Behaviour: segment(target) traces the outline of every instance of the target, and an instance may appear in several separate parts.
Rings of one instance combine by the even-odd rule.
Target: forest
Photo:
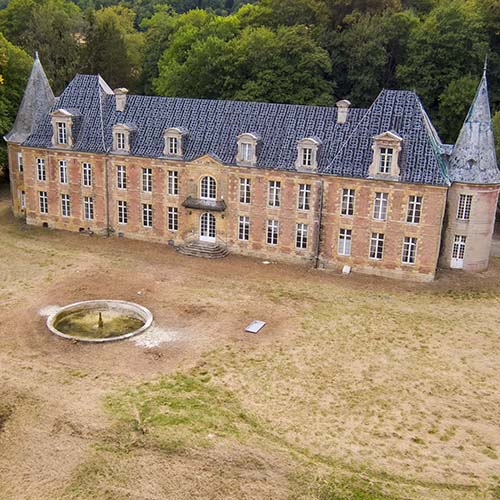
[[[167,0],[4,0],[0,7],[0,133],[5,134],[12,124],[37,50],[55,94],[59,94],[76,73],[100,73],[112,88],[127,87],[132,93],[203,98],[249,100],[300,104],[333,105],[337,99],[349,99],[355,107],[367,107],[383,88],[414,89],[418,93],[444,141],[454,142],[472,99],[487,57],[491,104],[496,132],[500,131],[500,0]]]

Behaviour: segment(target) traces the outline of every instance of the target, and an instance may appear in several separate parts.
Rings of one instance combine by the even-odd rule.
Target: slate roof
[[[235,165],[238,135],[250,132],[261,137],[257,167],[294,171],[298,140],[315,136],[322,142],[318,154],[318,173],[366,178],[373,153],[371,148],[373,136],[389,130],[403,137],[403,147],[400,158],[401,180],[405,182],[444,185],[448,183],[441,158],[440,142],[415,92],[383,90],[369,109],[350,109],[346,123],[337,125],[337,107],[304,106],[267,103],[177,98],[128,95],[124,113],[115,110],[115,98],[111,90],[98,75],[77,75],[53,104],[52,111],[61,108],[78,109],[82,116],[74,142],[74,150],[101,153],[109,152],[112,145],[112,126],[119,123],[132,123],[137,129],[132,139],[131,156],[155,158],[162,158],[164,143],[163,136],[165,129],[173,127],[188,129],[188,135],[184,144],[184,160],[190,161],[208,153],[226,165]],[[49,113],[37,122],[34,132],[23,142],[24,146],[50,148],[52,133]]]
[[[497,163],[489,101],[486,74],[486,67],[483,76],[479,85],[473,102],[450,157],[448,170],[451,182],[457,182],[479,184],[500,184],[500,173]]]

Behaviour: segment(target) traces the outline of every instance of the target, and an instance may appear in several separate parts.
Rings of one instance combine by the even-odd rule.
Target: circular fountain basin
[[[64,338],[87,342],[108,342],[126,339],[142,333],[151,326],[153,319],[151,312],[146,308],[134,303],[115,300],[96,300],[75,303],[61,308],[47,318],[47,327],[54,334]]]

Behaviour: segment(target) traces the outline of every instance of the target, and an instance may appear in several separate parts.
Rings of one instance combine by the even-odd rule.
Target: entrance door
[[[452,251],[451,268],[458,269],[463,269],[464,259],[466,240],[466,236],[460,235],[455,235],[453,247]]]
[[[200,218],[200,241],[212,242],[216,242],[216,220],[214,215],[210,213],[203,213]]]

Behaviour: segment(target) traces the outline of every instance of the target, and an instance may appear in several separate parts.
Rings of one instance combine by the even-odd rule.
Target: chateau
[[[347,264],[354,271],[415,280],[432,280],[438,266],[476,271],[487,270],[500,184],[500,173],[496,161],[485,71],[456,144],[443,144],[415,92],[383,90],[368,109],[355,109],[344,99],[334,107],[324,107],[128,95],[126,88],[112,90],[99,75],[77,75],[58,98],[54,96],[40,62],[36,57],[14,127],[7,137],[13,210],[29,224],[53,228],[140,239],[176,246],[182,253],[218,257],[230,252],[269,259],[309,261],[315,267],[342,269]]]

